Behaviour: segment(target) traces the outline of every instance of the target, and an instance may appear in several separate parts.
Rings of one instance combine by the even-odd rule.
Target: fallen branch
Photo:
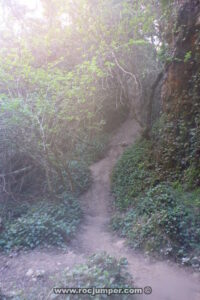
[[[6,174],[0,174],[1,179],[2,178],[6,178],[4,177],[12,175],[17,175],[26,171],[28,171],[32,169],[32,166],[28,166],[28,167],[23,168],[19,170],[14,171]]]

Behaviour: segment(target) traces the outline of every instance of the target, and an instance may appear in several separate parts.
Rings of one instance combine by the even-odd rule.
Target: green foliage
[[[109,135],[104,132],[104,133],[99,134],[89,140],[86,136],[84,139],[84,142],[82,143],[77,143],[75,151],[77,157],[81,157],[83,161],[90,165],[91,164],[103,158],[105,153],[106,152],[109,139]]]
[[[64,247],[74,234],[80,222],[81,216],[81,212],[79,204],[70,194],[63,194],[61,199],[51,202],[45,199],[29,206],[29,209],[20,213],[20,215],[13,215],[13,219],[4,221],[4,229],[0,235],[0,249],[8,251],[14,248],[34,248],[38,246],[55,245]],[[20,205],[16,208],[20,210]]]
[[[27,213],[30,207],[30,203],[23,201],[20,202],[20,203],[13,199],[8,200],[10,201],[0,201],[0,217],[2,221],[3,225],[4,223],[4,222],[8,221],[12,222],[12,219],[15,219]]]
[[[64,272],[61,280],[56,283],[56,287],[61,287],[65,286],[70,287],[83,287],[90,288],[94,287],[99,288],[122,288],[131,287],[132,281],[130,274],[126,272],[127,261],[124,257],[118,260],[112,257],[105,253],[101,253],[99,254],[95,254],[88,259],[87,263],[77,266],[71,270]],[[131,296],[125,295],[112,295],[108,296],[101,294],[103,295],[89,296],[81,296],[81,299],[106,299],[109,297],[109,299],[127,299],[136,299],[132,294]],[[80,299],[80,295],[68,295],[69,299]],[[59,296],[54,299],[60,298],[65,300],[64,296]]]
[[[168,116],[164,113],[161,117],[154,125],[152,132],[152,138],[154,145],[154,156],[156,159],[155,164],[155,168],[161,180],[179,181],[183,183],[186,187],[190,189],[198,186],[200,181],[200,165],[199,154],[200,140],[199,121],[200,123],[199,104],[195,103],[192,112],[180,112],[180,117],[176,121],[172,119],[172,116]],[[191,114],[192,118],[188,116]]]
[[[185,55],[184,59],[184,63],[187,63],[192,57],[192,51],[188,51]]]
[[[72,180],[76,181],[77,174],[69,172],[71,165],[85,158],[88,163],[101,157],[104,150],[104,143],[97,141],[99,135],[105,130],[113,129],[111,123],[115,126],[114,117],[124,111],[128,112],[130,103],[124,88],[127,79],[134,78],[128,74],[134,73],[139,82],[138,86],[143,86],[143,79],[149,81],[157,71],[154,45],[149,42],[152,32],[156,32],[155,20],[156,16],[153,4],[141,0],[140,5],[135,1],[121,1],[117,4],[111,0],[95,1],[84,0],[62,1],[50,1],[47,6],[46,1],[41,1],[43,13],[42,18],[31,19],[26,8],[21,11],[21,6],[16,3],[12,8],[10,3],[6,1],[5,6],[4,31],[10,38],[1,40],[2,44],[0,51],[0,118],[3,122],[5,133],[0,135],[4,148],[3,153],[0,157],[0,168],[6,173],[11,160],[21,154],[28,154],[32,161],[32,167],[43,169],[44,185],[51,194],[56,191],[57,186],[68,189],[65,182],[70,181],[67,185],[72,186]],[[89,154],[82,156],[83,152],[86,147]],[[16,16],[18,11],[21,12],[19,20]],[[91,148],[86,144],[92,144]]]
[[[113,229],[119,230],[122,235],[127,237],[131,246],[135,248],[143,249],[148,252],[157,253],[169,257],[173,257],[177,260],[183,262],[187,261],[188,264],[192,264],[199,269],[200,263],[196,257],[196,262],[194,265],[194,257],[200,254],[199,244],[200,242],[200,225],[199,210],[195,209],[194,208],[195,199],[200,197],[199,191],[194,193],[187,193],[188,202],[185,201],[185,192],[179,192],[166,185],[159,185],[148,190],[144,197],[140,197],[136,207],[127,211],[124,215],[117,214],[113,219],[112,222]]]
[[[169,5],[169,4],[173,2],[173,0],[160,0],[161,4],[162,2],[163,7],[165,7]]]
[[[125,151],[120,159],[114,168],[112,175],[112,190],[115,196],[115,201],[117,208],[124,209],[131,205],[135,205],[137,201],[137,197],[144,193],[146,190],[156,182],[156,175],[153,170],[152,157],[151,150],[152,152],[152,145],[150,141],[144,140],[140,140],[132,146]]]
[[[70,171],[73,179],[74,187],[74,192],[79,195],[84,192],[88,189],[91,183],[91,179],[92,180],[90,171],[88,167],[88,164],[81,160],[81,161],[72,160],[69,165]],[[68,191],[70,192],[70,186]]]
[[[169,50],[169,46],[166,44],[164,42],[158,50],[157,53],[159,60],[163,63],[168,63],[172,61],[173,59]]]
[[[116,206],[120,211],[116,213],[112,221],[112,225],[113,229],[119,231],[122,236],[126,237],[133,248],[142,249],[147,252],[173,258],[184,264],[189,264],[198,269],[200,265],[198,258],[200,253],[199,245],[200,241],[200,213],[199,200],[200,198],[199,189],[186,192],[185,188],[192,189],[199,184],[199,170],[197,167],[198,160],[195,164],[194,158],[196,151],[196,144],[191,143],[190,146],[186,145],[189,150],[194,145],[194,151],[185,152],[184,145],[187,141],[188,136],[188,130],[184,123],[179,122],[179,135],[174,143],[173,122],[169,122],[164,114],[153,127],[152,134],[152,141],[141,140],[126,151],[119,160],[114,169],[112,179],[112,183]],[[193,162],[183,173],[183,168],[180,163],[181,158],[183,166],[186,164],[186,158],[185,153],[191,158],[187,162]],[[196,129],[189,132],[195,132],[191,137],[195,136],[196,141]],[[120,212],[123,208],[125,212]],[[169,163],[173,161],[173,165]]]
[[[191,190],[192,189],[199,185],[200,179],[200,170],[196,168],[197,167],[192,165],[190,166],[185,170],[184,175],[184,180],[187,186],[187,188]]]

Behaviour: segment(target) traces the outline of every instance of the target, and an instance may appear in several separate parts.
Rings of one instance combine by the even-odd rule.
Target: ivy
[[[181,263],[184,262],[187,256],[187,263],[198,269],[200,266],[200,260],[198,263],[196,256],[198,257],[199,253],[200,231],[199,232],[200,219],[197,211],[195,211],[199,204],[194,201],[200,196],[199,191],[194,193],[188,193],[187,196],[188,201],[185,200],[185,192],[178,192],[168,185],[162,184],[148,190],[144,196],[139,198],[136,206],[126,211],[124,215],[118,214],[115,215],[112,220],[112,225],[113,229],[119,231],[121,235],[127,237],[129,244],[136,249],[142,249],[146,252],[155,255],[172,258]]]
[[[61,247],[66,247],[67,244],[74,235],[80,222],[82,214],[79,204],[71,195],[64,193],[60,201],[54,201],[50,202],[45,199],[28,206],[28,209],[23,210],[22,206],[18,205],[17,209],[20,213],[14,212],[12,219],[7,219],[4,223],[4,230],[0,235],[0,250],[9,251],[15,249],[32,249],[39,246],[55,245]]]
[[[118,260],[104,252],[92,255],[87,261],[86,263],[76,266],[70,270],[63,272],[62,278],[58,280],[57,286],[80,287],[93,288],[101,288],[103,289],[108,287],[112,289],[117,288],[124,288],[133,287],[133,283],[131,275],[127,271],[127,261],[124,257]],[[86,296],[82,295],[82,298],[89,299],[104,299],[108,297],[111,299],[116,299],[119,297],[113,294],[109,295],[103,294],[99,294],[95,295],[88,295]],[[133,299],[136,297],[133,295],[120,295],[120,299]],[[69,296],[69,299],[80,299],[80,295]],[[60,298],[55,296],[55,299]]]

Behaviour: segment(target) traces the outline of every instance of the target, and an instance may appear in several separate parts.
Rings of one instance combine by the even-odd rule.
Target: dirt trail
[[[66,267],[72,267],[74,264],[82,262],[91,254],[104,251],[119,258],[126,257],[129,263],[129,271],[132,275],[138,287],[152,286],[153,290],[152,295],[146,296],[140,296],[139,299],[166,300],[200,300],[200,292],[199,277],[195,274],[180,268],[176,265],[170,264],[166,262],[153,262],[143,255],[136,254],[125,245],[125,240],[118,237],[110,231],[108,226],[111,212],[110,205],[112,198],[110,191],[110,174],[112,169],[120,155],[124,150],[123,143],[130,144],[139,136],[139,126],[132,120],[127,120],[114,135],[110,143],[109,150],[105,158],[91,166],[91,170],[93,178],[93,183],[90,189],[81,197],[81,201],[85,214],[85,220],[76,238],[72,243],[70,251],[66,252],[36,250],[28,253],[21,253],[18,257],[8,258],[2,255],[0,258],[0,282],[3,290],[7,290],[13,288],[13,284],[22,289],[39,285],[44,286],[45,277],[42,283],[33,282],[31,278],[27,278],[26,273],[30,267],[34,270],[41,269],[45,270],[46,278],[53,273],[58,273]]]
[[[127,257],[129,264],[129,270],[136,282],[138,287],[152,286],[153,292],[151,296],[143,296],[155,300],[200,300],[200,287],[198,281],[192,275],[176,266],[172,266],[165,262],[153,262],[141,255],[136,254],[125,245],[125,240],[118,237],[108,230],[108,225],[110,218],[110,204],[112,200],[110,192],[110,174],[112,169],[120,155],[124,150],[123,143],[132,144],[138,136],[140,131],[138,125],[132,120],[127,120],[115,134],[110,144],[110,149],[106,157],[100,161],[91,166],[91,170],[94,182],[91,188],[82,198],[83,206],[85,211],[86,219],[85,223],[77,238],[80,253],[91,254],[100,251],[105,251],[117,257]]]

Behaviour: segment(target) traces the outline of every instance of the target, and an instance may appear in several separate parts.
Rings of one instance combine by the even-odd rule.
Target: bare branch
[[[19,170],[14,171],[6,174],[0,174],[0,178],[5,178],[6,176],[13,175],[17,175],[26,171],[28,171],[32,169],[32,166],[28,166],[28,167],[23,168]]]

